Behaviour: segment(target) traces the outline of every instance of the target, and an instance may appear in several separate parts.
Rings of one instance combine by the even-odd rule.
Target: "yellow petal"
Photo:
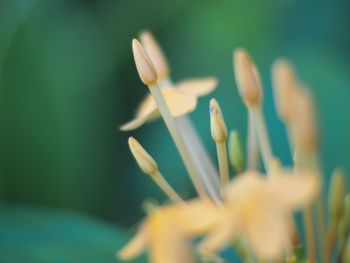
[[[117,251],[117,257],[122,260],[128,260],[137,256],[144,250],[147,244],[147,232],[145,226],[143,226],[135,236],[130,240],[126,246],[122,248],[118,253]]]
[[[239,175],[233,179],[230,183],[224,190],[224,198],[227,203],[235,203],[237,199],[242,199],[244,200],[248,198],[253,198],[258,193],[260,193],[264,186],[266,179],[259,174],[259,172],[251,170]]]
[[[133,130],[140,127],[141,126],[146,122],[153,120],[159,117],[159,112],[152,96],[151,95],[147,95],[143,100],[136,111],[135,118],[128,122],[124,124],[120,127],[120,130],[124,131],[128,131]]]
[[[274,200],[287,209],[295,209],[307,206],[316,198],[320,190],[320,181],[316,173],[309,171],[310,172],[304,171],[306,172],[297,172],[296,174],[288,173],[284,173],[279,176],[270,177],[268,184],[268,190],[272,195],[273,200]]]
[[[197,103],[197,99],[192,95],[182,93],[173,88],[168,88],[162,89],[162,94],[168,106],[172,116],[176,117],[184,115],[189,113],[193,111],[196,107]],[[152,96],[148,94],[142,102],[138,108],[136,112],[136,117],[132,120],[121,126],[120,129],[123,131],[128,131],[133,130],[143,125],[144,123],[152,121],[160,117],[160,114],[156,104]]]
[[[176,117],[184,115],[191,112],[195,109],[197,104],[197,100],[195,96],[188,94],[187,94],[180,92],[173,88],[166,88],[162,90],[162,94],[167,104],[172,115],[172,116]]]
[[[202,234],[206,232],[211,228],[218,218],[218,207],[208,200],[196,200],[194,201],[188,202],[178,207],[176,213],[176,219],[179,225],[186,235],[191,237],[193,236]]]
[[[138,117],[124,124],[120,127],[120,130],[124,131],[128,131],[133,130],[141,126],[146,122],[147,122],[151,115],[148,116]]]
[[[172,87],[162,89],[162,94],[171,112],[174,117],[180,116],[188,113],[194,110],[196,106],[197,102],[196,98],[191,95],[185,94]],[[136,116],[139,117],[144,116],[148,116],[155,113],[155,109],[157,109],[157,106],[152,96],[151,95],[147,95],[142,102],[138,108],[136,112]]]
[[[229,215],[223,211],[221,211],[220,218],[216,223],[216,227],[212,230],[200,244],[199,249],[202,255],[208,255],[215,254],[222,249],[228,246],[234,239],[236,235],[237,231],[236,223],[232,216]]]
[[[152,222],[152,226],[151,230],[152,232],[150,248],[149,254],[150,256],[150,262],[155,263],[194,263],[195,261],[189,245],[184,235],[175,222],[173,222],[169,218],[166,220],[161,219],[157,222]]]
[[[253,214],[251,213],[243,219],[242,224],[242,236],[246,238],[251,249],[255,252],[259,259],[266,260],[276,260],[280,259],[283,253],[284,244],[283,240],[288,237],[288,229],[284,221],[285,221],[283,217],[274,210],[267,207],[257,207]]]
[[[212,92],[216,87],[218,83],[217,79],[213,77],[210,77],[206,78],[198,78],[186,80],[179,82],[176,86],[177,89],[182,92],[185,93],[193,95],[197,97],[206,95]]]
[[[151,95],[147,95],[142,101],[140,105],[138,107],[135,115],[136,117],[147,116],[154,111],[157,107],[157,106],[152,96]]]

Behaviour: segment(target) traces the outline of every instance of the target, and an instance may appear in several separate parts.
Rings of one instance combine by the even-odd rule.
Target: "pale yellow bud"
[[[291,121],[292,127],[295,137],[297,147],[301,154],[313,154],[316,150],[318,141],[316,119],[314,106],[313,99],[310,93],[305,89],[299,88],[294,92],[293,101],[294,109],[291,115]]]
[[[226,141],[227,137],[227,130],[226,126],[220,107],[218,103],[215,99],[211,99],[210,102],[210,121],[211,133],[213,140],[217,143],[221,143]]]
[[[157,81],[157,74],[152,62],[146,53],[144,49],[140,43],[137,39],[133,39],[132,42],[132,46],[134,58],[137,70],[139,74],[140,78],[144,84],[149,86],[155,84]]]
[[[132,137],[129,137],[128,144],[129,142],[129,147],[138,165],[142,171],[146,174],[151,176],[155,174],[158,171],[158,167],[156,163],[153,159],[140,144],[137,140]]]
[[[143,31],[140,35],[140,39],[143,46],[145,50],[152,62],[156,70],[159,81],[163,80],[168,78],[169,74],[169,69],[167,61],[164,54],[156,40],[151,33],[152,32],[147,31]]]
[[[242,49],[236,49],[233,54],[234,70],[236,82],[240,95],[242,99],[247,106],[252,106],[261,104],[262,99],[262,91],[260,78],[257,69],[255,65],[251,60],[248,53]]]
[[[336,169],[333,173],[331,179],[329,193],[329,212],[333,219],[339,219],[341,216],[343,212],[344,204],[344,200],[346,192],[346,184],[344,172],[340,169]]]
[[[350,193],[348,193],[345,197],[344,199],[343,214],[339,223],[338,231],[339,239],[339,246],[342,247],[345,243],[350,233]]]
[[[293,67],[287,60],[283,59],[278,59],[273,63],[272,70],[272,76],[274,92],[275,102],[277,112],[281,120],[288,122],[290,120],[293,109],[294,111],[293,103],[294,101],[292,97],[295,90],[297,86],[297,82],[295,74]]]

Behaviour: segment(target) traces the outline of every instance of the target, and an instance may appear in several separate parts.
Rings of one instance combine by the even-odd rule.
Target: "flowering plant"
[[[209,157],[194,127],[186,114],[196,109],[197,97],[210,93],[216,86],[217,82],[214,77],[190,80],[174,85],[170,78],[168,64],[158,44],[149,32],[143,32],[140,37],[141,43],[134,38],[132,45],[135,62],[141,81],[149,87],[150,93],[137,110],[135,119],[121,127],[122,131],[134,129],[151,120],[162,117],[186,167],[188,173],[198,194],[198,198],[191,200],[185,200],[175,192],[160,172],[155,161],[136,139],[129,137],[129,147],[138,165],[144,173],[150,176],[170,200],[170,204],[162,206],[147,205],[147,215],[134,238],[116,254],[120,259],[127,260],[136,256],[147,248],[149,252],[150,263],[222,262],[226,260],[219,254],[224,248],[232,246],[241,257],[243,262],[286,262],[290,263],[309,262],[350,262],[350,195],[346,194],[345,177],[344,173],[338,169],[333,173],[329,191],[329,201],[326,207],[323,197],[322,177],[317,150],[318,139],[315,113],[311,94],[298,79],[290,62],[284,59],[277,59],[273,66],[272,72],[275,100],[279,116],[285,125],[294,162],[293,167],[283,167],[279,160],[273,153],[265,123],[265,118],[262,110],[263,98],[263,90],[257,67],[244,49],[236,49],[233,53],[233,59],[235,78],[241,98],[248,110],[248,138],[247,165],[245,165],[237,132],[228,133],[223,115],[218,102],[214,98],[210,102],[210,125],[212,137],[216,145],[218,162],[218,172]],[[300,209],[303,217],[303,227],[298,229],[293,216]],[[237,173],[233,176],[229,175],[229,162]],[[260,169],[258,160],[261,155],[264,167]]]

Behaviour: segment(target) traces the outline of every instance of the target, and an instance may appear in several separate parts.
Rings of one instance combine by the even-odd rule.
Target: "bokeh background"
[[[311,88],[315,96],[319,112],[321,139],[321,156],[327,184],[330,172],[339,165],[350,171],[350,34],[350,3],[346,1],[308,0],[216,0],[182,0],[172,1],[150,0],[1,0],[0,5],[0,196],[0,262],[50,262],[117,262],[113,254],[129,236],[129,232],[142,217],[141,203],[148,197],[162,202],[164,197],[148,178],[139,171],[127,147],[127,136],[133,136],[140,140],[158,162],[161,169],[173,186],[186,197],[194,196],[193,189],[173,144],[162,122],[151,123],[133,132],[123,133],[118,130],[119,126],[131,118],[136,107],[147,91],[138,78],[131,51],[131,39],[144,29],[153,31],[168,56],[174,81],[189,77],[216,76],[220,81],[219,88],[210,96],[200,99],[198,109],[190,115],[211,154],[215,158],[215,148],[209,130],[208,101],[215,96],[221,104],[229,129],[238,129],[244,142],[246,130],[246,111],[239,99],[233,79],[231,59],[233,48],[242,46],[250,51],[261,72],[265,88],[265,111],[274,151],[287,166],[291,162],[284,130],[275,113],[271,91],[270,67],[274,59],[281,56],[287,57],[296,65],[299,75]]]

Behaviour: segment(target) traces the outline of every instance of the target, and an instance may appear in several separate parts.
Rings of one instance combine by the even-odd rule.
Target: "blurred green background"
[[[162,200],[163,196],[148,178],[139,171],[127,147],[127,138],[132,135],[140,140],[158,162],[165,176],[180,193],[188,197],[193,196],[193,190],[176,150],[162,122],[156,122],[129,133],[118,132],[119,125],[130,119],[136,107],[147,91],[138,78],[131,51],[131,39],[144,29],[153,31],[168,56],[174,81],[189,77],[214,75],[220,79],[220,85],[213,95],[221,103],[228,126],[239,130],[244,140],[246,129],[246,110],[240,101],[233,81],[231,60],[232,49],[241,46],[249,50],[260,68],[265,88],[265,111],[274,151],[286,164],[290,164],[285,132],[275,113],[271,92],[270,67],[276,57],[285,56],[295,63],[301,78],[310,85],[315,96],[319,111],[322,141],[321,155],[326,176],[338,165],[350,171],[350,35],[350,5],[348,1],[304,0],[195,0],[189,1],[133,0],[127,1],[107,0],[0,0],[0,112],[1,116],[0,139],[0,197],[3,202],[0,223],[17,221],[12,219],[3,220],[9,213],[15,218],[20,215],[22,205],[26,219],[28,207],[45,207],[54,211],[75,211],[124,228],[131,228],[142,216],[141,204],[147,198]],[[210,136],[208,109],[209,96],[200,99],[198,108],[191,116],[213,158],[215,148]],[[18,239],[22,232],[17,231]]]

